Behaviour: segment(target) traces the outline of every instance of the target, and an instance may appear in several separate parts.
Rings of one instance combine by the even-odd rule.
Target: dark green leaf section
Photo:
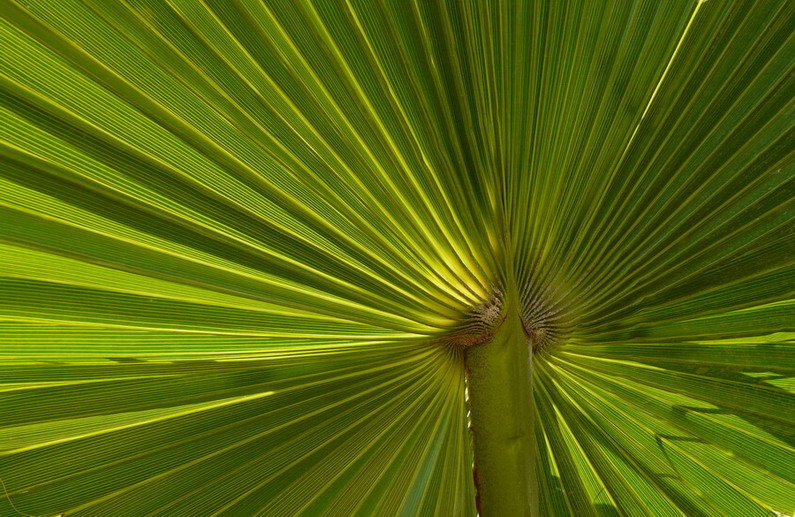
[[[457,362],[444,351],[415,345],[372,345],[366,349],[330,344],[323,347],[286,343],[244,359],[228,352],[215,359],[140,359],[147,354],[121,355],[125,341],[148,342],[154,349],[174,339],[167,334],[67,332],[69,339],[104,341],[107,348],[118,348],[119,357],[74,364],[31,364],[2,369],[8,388],[1,399],[4,424],[0,438],[5,450],[0,461],[8,496],[1,504],[3,514],[12,514],[9,497],[16,508],[38,515],[53,515],[69,507],[73,513],[93,515],[269,514],[323,513],[370,514],[377,509],[389,513],[437,512],[444,507],[463,514],[472,499],[461,476],[468,468],[463,395],[457,388],[462,382]],[[261,342],[238,337],[226,343],[235,350],[263,346]],[[8,330],[19,335],[32,329],[18,328]],[[461,492],[451,492],[444,487],[458,485]],[[422,488],[418,498],[414,485]]]
[[[790,1],[465,1],[0,0],[0,446],[0,515],[475,515],[471,439],[466,428],[463,351],[446,348],[495,292],[516,290],[525,332],[535,337],[532,396],[527,401],[540,515],[711,516],[791,514],[795,505],[795,398],[795,266],[792,123],[795,10]]]

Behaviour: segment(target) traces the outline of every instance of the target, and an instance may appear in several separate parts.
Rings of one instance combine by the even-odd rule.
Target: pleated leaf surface
[[[193,516],[395,515],[476,515],[462,350],[451,345],[498,289],[507,262],[519,284],[525,325],[540,338],[533,362],[536,451],[541,516],[766,516],[795,510],[795,179],[793,161],[795,6],[791,1],[652,1],[266,0],[1,0],[0,14],[0,515]]]

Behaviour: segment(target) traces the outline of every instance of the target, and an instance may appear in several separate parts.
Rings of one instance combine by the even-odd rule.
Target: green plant
[[[790,1],[676,1],[245,0],[3,0],[0,24],[0,501],[0,515],[471,515],[498,516],[627,515],[748,516],[790,512],[795,503],[793,312],[793,6]]]

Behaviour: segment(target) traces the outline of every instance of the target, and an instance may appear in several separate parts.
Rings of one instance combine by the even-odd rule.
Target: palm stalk
[[[534,410],[532,402],[532,346],[526,333],[517,307],[518,297],[515,290],[506,297],[504,317],[488,342],[466,350],[467,383],[474,456],[474,476],[477,493],[477,510],[482,515],[510,515],[525,516],[538,515],[538,492],[535,468]]]

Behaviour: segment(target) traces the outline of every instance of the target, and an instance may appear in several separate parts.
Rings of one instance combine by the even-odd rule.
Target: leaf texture
[[[541,515],[762,516],[795,509],[795,290],[793,226],[793,4],[788,1],[551,2],[191,0],[3,0],[0,21],[0,450],[0,515],[451,515],[476,515],[462,353],[446,339],[464,331],[498,288],[507,256],[520,290],[525,324],[545,344],[533,353],[535,432]]]

